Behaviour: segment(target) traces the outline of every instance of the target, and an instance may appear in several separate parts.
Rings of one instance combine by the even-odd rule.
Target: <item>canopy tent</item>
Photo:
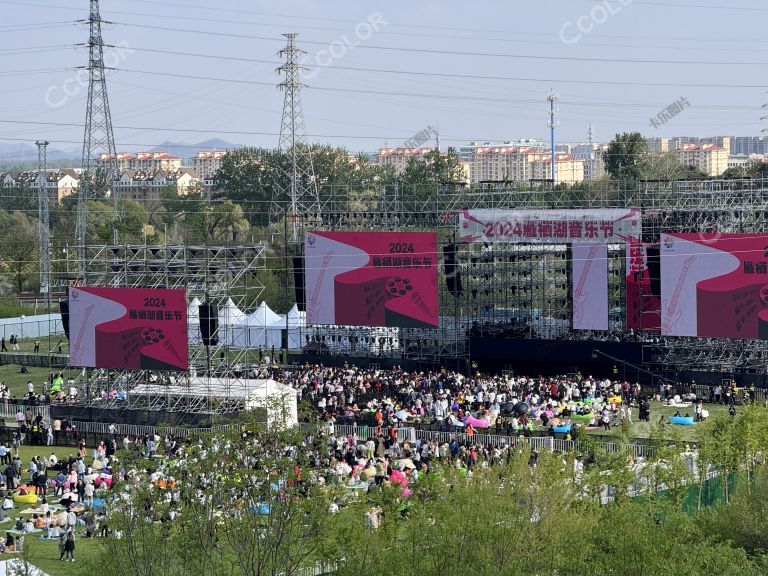
[[[292,350],[300,350],[303,344],[302,339],[302,332],[304,332],[306,328],[306,312],[300,311],[297,304],[294,305],[287,314],[288,338],[288,347]]]
[[[247,340],[242,340],[242,334],[240,334],[236,327],[240,327],[246,324],[247,318],[246,314],[239,309],[234,303],[231,298],[228,298],[225,304],[219,308],[218,321],[218,338],[220,343],[235,347],[247,347]]]
[[[170,384],[142,383],[128,391],[128,396],[161,396],[177,398],[207,398],[219,401],[242,401],[246,410],[266,409],[267,421],[270,426],[291,427],[298,424],[297,395],[294,389],[270,379],[247,379],[191,377],[188,385],[180,384]]]
[[[194,297],[189,304],[187,308],[187,315],[188,337],[190,344],[195,345],[202,345],[202,340],[200,330],[199,307],[201,303],[197,297]]]
[[[282,317],[271,310],[264,300],[255,311],[246,317],[241,325],[233,328],[233,345],[237,347],[264,348],[281,348],[282,343],[281,330],[284,326],[284,321]]]

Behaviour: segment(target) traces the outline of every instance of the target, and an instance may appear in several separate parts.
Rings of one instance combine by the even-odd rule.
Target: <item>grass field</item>
[[[43,383],[48,381],[49,372],[47,368],[28,367],[28,374],[21,373],[19,365],[0,365],[0,381],[6,384],[9,388],[12,397],[22,398],[27,392],[27,382],[32,381],[37,392],[41,391]]]
[[[37,535],[26,535],[24,545],[27,551],[25,555],[30,562],[51,576],[88,576],[99,572],[95,560],[97,556],[99,543],[98,539],[80,537],[76,540],[75,559],[75,563],[59,561],[58,543],[54,541],[40,540]],[[22,461],[26,465],[33,456],[49,456],[53,451],[60,460],[76,453],[75,447],[65,446],[53,447],[21,446],[20,453]],[[14,510],[8,512],[13,521],[7,521],[0,524],[0,533],[10,528],[18,517],[29,517],[20,513],[26,506],[18,505]],[[1,555],[0,559],[10,558],[18,555]],[[22,481],[28,479],[23,473]]]
[[[683,415],[688,414],[693,416],[693,406],[686,408],[678,408],[665,405],[661,402],[651,402],[650,415],[650,422],[639,422],[639,412],[637,408],[632,409],[632,423],[630,429],[630,438],[646,439],[651,437],[653,432],[659,424],[660,418],[663,418],[666,435],[671,438],[675,436],[683,441],[694,441],[698,424],[691,426],[669,425],[669,419],[678,409]],[[728,414],[728,406],[712,404],[705,404],[705,409],[709,411],[709,418]],[[592,435],[617,437],[621,435],[620,427],[612,425],[611,431],[606,431],[601,428],[587,432]],[[737,405],[737,419],[741,408]]]

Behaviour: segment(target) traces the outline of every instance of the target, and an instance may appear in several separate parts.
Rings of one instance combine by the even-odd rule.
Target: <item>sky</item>
[[[588,125],[593,124],[596,141],[609,141],[617,132],[640,131],[647,137],[734,135],[760,135],[766,124],[768,38],[763,34],[768,8],[762,0],[545,0],[518,1],[392,0],[385,3],[347,0],[231,0],[205,1],[101,0],[103,31],[106,63],[109,67],[108,88],[117,149],[129,151],[152,147],[167,141],[194,143],[217,137],[240,145],[277,146],[283,100],[278,84],[279,51],[286,43],[281,33],[296,31],[304,65],[302,99],[309,140],[343,146],[353,152],[401,145],[429,126],[439,130],[442,147],[476,141],[528,138],[549,139],[547,94],[558,94],[557,142],[586,142]],[[0,144],[49,140],[56,149],[73,149],[82,139],[88,85],[77,67],[87,63],[87,29],[75,20],[88,18],[88,0],[0,0]],[[679,101],[679,112],[661,121],[657,115]]]

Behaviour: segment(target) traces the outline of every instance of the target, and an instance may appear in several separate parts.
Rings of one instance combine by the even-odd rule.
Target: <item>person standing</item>
[[[33,352],[35,353],[39,353],[40,347],[40,342],[39,338],[36,338],[34,341],[34,348]]]
[[[6,344],[5,337],[3,336],[1,337],[0,338],[0,351],[3,352],[8,352],[8,350]]]

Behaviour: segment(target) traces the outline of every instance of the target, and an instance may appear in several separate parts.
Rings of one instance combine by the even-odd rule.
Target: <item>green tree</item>
[[[246,242],[249,224],[240,205],[236,204],[229,200],[225,200],[199,208],[193,212],[187,213],[184,218],[184,222],[187,238],[191,240],[201,241],[205,243],[212,242],[222,242],[230,244]]]
[[[658,154],[646,154],[642,157],[641,166],[641,178],[648,180],[668,180],[691,179],[702,179],[708,176],[705,172],[694,166],[687,166],[680,161],[678,156],[673,152],[666,152]]]
[[[22,292],[28,284],[32,284],[31,275],[38,268],[37,252],[37,236],[36,223],[21,212],[14,212],[9,215],[3,211],[3,228],[9,232],[0,245],[0,256],[3,268],[17,292]]]
[[[604,155],[606,170],[613,180],[624,182],[637,181],[643,176],[643,165],[647,151],[647,145],[643,137],[639,132],[619,134],[611,141]]]

